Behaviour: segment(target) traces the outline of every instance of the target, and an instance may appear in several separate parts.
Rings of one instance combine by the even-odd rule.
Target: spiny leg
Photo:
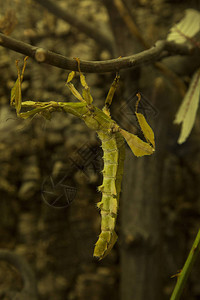
[[[90,93],[90,89],[86,82],[86,81],[85,77],[81,71],[80,66],[80,60],[79,58],[75,58],[76,62],[77,60],[78,65],[78,69],[80,76],[80,81],[83,88],[82,94],[83,98],[88,105],[92,104],[93,100],[93,99]]]
[[[103,109],[104,113],[108,115],[109,117],[110,115],[110,109],[109,109],[111,105],[113,98],[115,92],[119,82],[120,77],[118,73],[117,72],[114,80],[110,88],[105,101],[105,105]]]
[[[24,59],[24,65],[23,63],[22,73],[18,65],[19,60],[16,60],[16,64],[18,75],[18,77],[11,91],[11,96],[10,103],[11,107],[14,103],[15,105],[16,110],[18,117],[21,109],[22,96],[21,93],[21,86],[23,79],[23,77],[26,65],[26,62],[28,58],[28,56],[27,55]]]
[[[77,61],[78,65],[78,69],[80,76],[80,81],[83,88],[82,95],[82,97],[80,93],[79,93],[71,82],[75,76],[75,71],[70,72],[70,73],[68,76],[66,84],[67,86],[75,97],[80,101],[85,102],[89,105],[91,105],[93,101],[93,99],[90,93],[90,90],[88,85],[87,85],[85,77],[81,71],[80,66],[80,59],[78,58],[73,58]]]
[[[75,76],[76,72],[74,71],[70,72],[69,74],[65,85],[68,87],[71,92],[79,101],[84,102],[85,102],[85,101],[78,91],[76,89],[72,83],[71,82]]]

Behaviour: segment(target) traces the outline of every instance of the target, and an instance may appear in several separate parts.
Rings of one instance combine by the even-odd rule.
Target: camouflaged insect
[[[138,94],[138,100],[136,106],[136,116],[147,143],[143,141],[135,135],[128,132],[120,128],[116,122],[111,118],[109,108],[112,102],[113,96],[119,80],[119,75],[116,76],[112,84],[105,101],[105,107],[101,110],[93,105],[93,99],[90,93],[90,90],[86,82],[85,78],[80,69],[80,62],[78,58],[77,60],[81,84],[83,87],[82,95],[77,91],[71,82],[75,75],[74,71],[69,74],[66,84],[72,93],[80,102],[41,102],[27,101],[19,103],[21,100],[21,84],[25,67],[23,67],[21,76],[18,64],[18,78],[12,91],[11,104],[16,106],[18,116],[25,119],[39,113],[44,116],[48,115],[52,112],[57,110],[72,114],[83,120],[88,127],[96,131],[102,143],[104,167],[102,172],[103,174],[103,180],[102,185],[98,188],[102,195],[102,200],[96,205],[100,209],[101,217],[101,232],[95,245],[94,256],[100,259],[104,258],[111,250],[117,239],[117,235],[115,230],[121,185],[123,174],[123,169],[125,154],[125,148],[124,139],[126,140],[135,156],[141,156],[153,154],[155,148],[154,135],[153,131],[146,121],[143,115],[137,112],[138,104],[140,100],[140,94]],[[22,107],[32,107],[35,109],[22,113],[18,109]]]

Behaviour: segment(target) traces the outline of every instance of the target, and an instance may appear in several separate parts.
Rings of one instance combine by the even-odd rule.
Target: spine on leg
[[[120,132],[112,133],[106,133],[102,131],[97,131],[98,135],[102,143],[102,148],[104,153],[103,157],[104,161],[103,178],[103,182],[99,189],[102,194],[102,199],[97,205],[101,212],[101,232],[95,246],[94,252],[94,256],[100,259],[104,258],[110,251],[115,243],[117,239],[117,235],[115,231],[115,227],[117,215],[119,198],[120,193],[121,189],[121,184],[123,173],[123,165],[125,156],[125,152],[124,139]]]

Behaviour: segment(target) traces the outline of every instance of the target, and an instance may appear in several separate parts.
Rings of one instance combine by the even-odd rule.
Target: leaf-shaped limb
[[[152,144],[153,148],[155,148],[155,142],[154,133],[152,129],[148,123],[147,122],[144,116],[140,113],[136,113],[136,116],[138,120],[140,126],[146,140]]]
[[[85,102],[81,95],[80,94],[76,89],[72,83],[70,82],[65,84],[67,85],[67,86],[71,92],[79,101],[84,102]]]
[[[73,71],[69,73],[67,80],[65,85],[66,85],[74,96],[80,101],[84,101],[84,100],[80,94],[76,89],[72,83],[70,82],[72,81],[76,74],[76,73],[77,72]]]
[[[76,74],[76,73],[77,72],[74,71],[70,72],[68,76],[66,84],[67,83],[68,83],[72,81]]]
[[[200,91],[200,69],[198,69],[193,76],[191,80],[189,88],[176,115],[174,122],[175,124],[179,124],[182,123],[181,132],[178,141],[179,145],[186,141],[193,127],[195,120],[198,107],[199,103]]]
[[[155,149],[155,142],[154,133],[152,129],[148,123],[147,122],[145,118],[142,114],[137,112],[138,108],[139,101],[141,100],[141,96],[139,93],[137,94],[138,100],[136,104],[136,111],[135,113],[140,126],[144,136],[147,142],[151,143],[154,149]]]
[[[21,93],[21,79],[20,70],[18,65],[18,61],[16,61],[16,64],[18,72],[18,77],[14,87],[15,87],[14,92],[14,97],[13,101],[15,102],[15,108],[18,116],[21,109],[22,96]]]
[[[20,69],[18,65],[19,60],[16,60],[16,65],[18,73],[18,77],[11,91],[11,96],[10,103],[11,107],[14,103],[15,105],[16,110],[18,117],[21,109],[22,96],[21,93],[21,85],[23,78],[24,73],[26,65],[26,62],[28,58],[28,56],[27,55],[24,59],[24,63],[23,66],[21,75],[20,73]]]
[[[105,101],[105,106],[111,107],[110,106],[112,102],[113,98],[113,97],[118,85],[120,77],[118,74],[119,73],[117,73],[113,82],[110,88]]]
[[[140,157],[146,155],[151,155],[155,151],[153,147],[149,144],[143,141],[138,137],[137,136],[126,131],[122,129],[120,129],[120,131],[123,136],[131,149],[135,156]]]
[[[24,119],[28,119],[29,117],[33,117],[35,115],[39,113],[41,113],[45,110],[49,108],[50,107],[45,106],[47,107],[39,107],[26,112],[20,113],[19,116],[20,117]],[[42,115],[45,116],[45,114]]]
[[[18,84],[19,86],[19,82],[18,77],[17,79],[12,89],[11,88],[11,92],[10,105],[12,106],[14,104],[15,100],[16,91]]]
[[[78,58],[73,58],[77,61],[78,65],[78,69],[80,76],[80,81],[83,88],[82,95],[84,100],[88,105],[92,104],[93,100],[92,95],[90,93],[90,89],[88,85],[87,84],[85,77],[81,71],[80,64],[80,59]]]
[[[93,101],[92,95],[91,97],[89,86],[88,88],[84,88],[82,92],[83,97],[86,102],[89,106],[90,103],[91,105]]]

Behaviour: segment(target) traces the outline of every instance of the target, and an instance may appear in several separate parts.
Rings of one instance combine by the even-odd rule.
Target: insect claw
[[[72,58],[75,59],[77,61],[78,65],[78,69],[79,73],[81,73],[80,64],[80,59],[77,57]]]

